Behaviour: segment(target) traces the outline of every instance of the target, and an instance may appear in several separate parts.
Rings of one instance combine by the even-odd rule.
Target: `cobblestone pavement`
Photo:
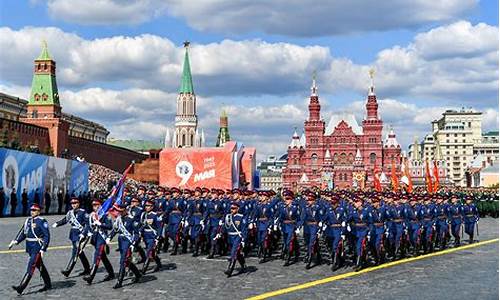
[[[79,276],[72,276],[66,280],[59,272],[64,268],[70,255],[70,249],[49,250],[44,259],[52,278],[54,289],[43,293],[36,293],[42,286],[42,281],[36,273],[22,297],[16,295],[10,286],[19,283],[26,267],[27,256],[25,252],[5,253],[8,243],[17,232],[24,220],[23,218],[0,218],[0,299],[68,299],[94,299],[178,299],[241,299],[351,271],[351,267],[332,273],[327,265],[317,266],[310,270],[305,270],[304,264],[300,263],[284,268],[280,260],[259,264],[257,258],[246,259],[251,271],[228,279],[222,274],[228,264],[224,258],[209,260],[202,257],[194,258],[187,254],[173,257],[167,254],[160,254],[164,267],[160,272],[147,274],[140,283],[131,285],[129,280],[125,280],[122,290],[113,290],[114,281],[101,283],[104,274],[99,271],[93,285],[87,286]],[[498,287],[499,277],[498,273],[499,253],[498,242],[486,245],[407,263],[375,271],[278,296],[275,299],[422,299],[498,299],[499,291]],[[480,240],[498,238],[498,219],[487,218],[480,221]],[[69,245],[68,236],[68,226],[51,229],[51,247]],[[117,273],[118,253],[114,251],[116,245],[111,246],[110,259]],[[90,260],[92,254],[91,247],[87,246],[86,253]],[[48,220],[51,225],[58,217],[49,215]],[[16,246],[12,250],[24,250],[24,244]],[[73,273],[77,274],[81,269],[78,263]]]

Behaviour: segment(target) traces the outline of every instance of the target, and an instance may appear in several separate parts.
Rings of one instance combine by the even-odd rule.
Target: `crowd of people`
[[[239,272],[247,272],[246,257],[253,255],[260,257],[259,264],[271,260],[282,259],[284,267],[304,261],[306,269],[327,263],[333,271],[351,265],[355,270],[410,256],[416,256],[454,246],[460,246],[465,232],[467,242],[472,244],[477,236],[479,213],[474,203],[476,195],[472,191],[444,189],[433,195],[418,189],[413,193],[386,191],[382,192],[355,190],[322,191],[318,189],[306,189],[298,193],[289,190],[275,191],[253,191],[242,189],[223,190],[198,187],[193,189],[166,188],[154,185],[144,185],[132,180],[127,180],[121,198],[116,200],[109,210],[103,210],[103,203],[121,175],[99,166],[92,165],[89,179],[92,192],[84,200],[72,196],[70,201],[71,209],[51,227],[70,225],[70,239],[73,245],[70,259],[62,274],[68,278],[79,259],[83,267],[82,278],[91,285],[102,261],[107,274],[104,280],[118,279],[114,287],[119,289],[130,270],[136,283],[149,269],[150,264],[154,264],[153,273],[162,269],[161,257],[181,255],[189,253],[193,256],[206,255],[208,259],[228,256],[228,265],[224,273],[230,278],[239,263]],[[37,267],[40,271],[44,284],[44,290],[51,288],[50,276],[41,258],[50,243],[49,223],[40,217],[41,207],[35,202],[31,207],[31,214],[9,247],[26,240],[26,249],[30,257],[26,274],[19,285],[12,287],[21,295]],[[120,255],[118,276],[108,257],[110,242],[117,237]],[[497,190],[484,190],[481,197],[485,199],[498,199]],[[89,262],[84,252],[93,247],[93,259]]]

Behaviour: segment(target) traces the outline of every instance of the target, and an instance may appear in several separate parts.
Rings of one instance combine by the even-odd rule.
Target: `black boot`
[[[216,249],[216,248],[215,244],[212,244],[210,248],[209,254],[207,258],[208,259],[213,259],[215,255]]]
[[[115,277],[115,276],[113,268],[106,255],[103,254],[102,259],[103,265],[104,265],[107,272],[108,273],[103,280],[104,281],[108,281],[116,278]]]
[[[338,258],[337,253],[333,253],[332,256],[331,264],[331,268],[332,272],[336,271],[337,270]]]
[[[197,257],[199,254],[199,243],[197,240],[195,243],[194,250],[192,255],[193,257]]]
[[[320,265],[322,260],[321,255],[320,249],[318,249],[316,255],[316,262],[315,260],[316,265]]]
[[[165,253],[167,253],[169,248],[169,240],[167,236],[164,240],[162,250]]]
[[[231,260],[228,265],[227,269],[224,273],[228,276],[226,277],[231,277],[232,274],[234,270],[236,262],[236,260],[231,259]]]
[[[311,268],[312,260],[312,253],[311,255],[307,255],[306,260],[306,269],[310,269]]]
[[[154,260],[156,264],[155,269],[154,267],[153,272],[158,272],[161,268],[162,267],[160,258],[156,255],[154,256]]]
[[[32,276],[31,274],[27,273],[26,272],[23,278],[18,286],[12,286],[13,290],[14,289],[20,296],[24,290],[27,286]]]
[[[39,268],[41,276],[43,280],[44,284],[43,288],[38,291],[43,292],[51,289],[52,288],[50,276],[43,262],[40,263],[40,268]]]
[[[147,269],[149,266],[150,260],[149,256],[144,263],[143,266],[142,270],[142,274],[146,274]]]
[[[83,277],[83,281],[84,280],[86,281],[88,285],[92,284],[92,282],[94,278],[97,271],[97,265],[93,264],[91,269],[89,275]]]
[[[363,267],[362,260],[361,256],[358,256],[356,260],[355,272],[356,271],[360,271],[362,268]]]
[[[283,266],[286,267],[290,265],[291,255],[291,253],[288,253],[286,257],[286,260]]]
[[[135,277],[132,280],[133,283],[135,283],[139,281],[142,276],[142,274],[138,269],[135,264],[134,264],[130,262],[129,264],[129,268],[133,273]]]
[[[240,272],[241,273],[245,273],[247,271],[247,267],[245,261],[245,259],[243,255],[239,255],[238,257],[238,261],[241,267]]]
[[[140,264],[144,263],[146,259],[146,254],[144,248],[142,248],[139,244],[137,247],[137,252],[140,254],[138,255],[142,258],[136,263]]]
[[[178,243],[174,243],[173,251],[172,251],[171,255],[177,255],[178,251],[178,245],[179,247]]]
[[[66,278],[69,277],[69,276],[73,269],[76,263],[76,260],[72,258],[68,263],[65,269],[66,270],[61,270],[61,274],[63,274]]]
[[[117,289],[122,287],[123,280],[125,275],[125,268],[126,267],[122,266],[119,271],[117,281],[115,285],[114,284],[113,289]]]
[[[90,267],[89,262],[84,252],[83,252],[79,255],[80,261],[83,267],[83,271],[78,274],[79,276],[86,275],[90,274]]]

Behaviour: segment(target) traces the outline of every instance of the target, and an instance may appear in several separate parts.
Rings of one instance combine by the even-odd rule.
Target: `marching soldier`
[[[140,205],[140,200],[136,197],[132,197],[128,211],[128,214],[133,218],[135,223],[140,224],[143,211],[143,209]],[[134,242],[134,247],[133,247],[135,252],[138,252],[141,258],[138,262],[140,264],[144,263],[146,259],[146,254],[144,249],[141,245],[140,240],[141,242],[141,239],[140,234],[139,236]]]
[[[240,203],[236,202],[231,203],[230,209],[230,213],[226,215],[225,220],[225,227],[228,234],[228,242],[231,249],[230,253],[229,262],[227,269],[224,273],[229,277],[232,276],[235,266],[237,260],[241,267],[240,271],[241,273],[246,272],[246,265],[244,256],[242,252],[244,247],[247,236],[248,225],[246,219],[243,215],[239,213]]]
[[[318,237],[322,230],[325,213],[323,207],[316,202],[316,196],[314,192],[306,192],[305,195],[307,203],[301,210],[302,215],[299,227],[303,225],[304,231],[304,237],[307,250],[306,263],[307,261],[306,269],[311,268],[311,264],[313,259],[313,256],[316,255],[316,264],[320,264],[321,260],[319,241]]]
[[[466,202],[463,208],[462,212],[464,220],[464,224],[465,232],[469,237],[469,243],[473,243],[474,241],[474,228],[479,219],[479,215],[478,210],[473,201],[472,197],[467,197]]]
[[[158,242],[160,231],[160,220],[156,212],[153,211],[154,204],[153,200],[148,199],[145,203],[145,210],[141,217],[141,230],[144,241],[146,245],[146,254],[147,256],[142,269],[142,273],[145,274],[149,265],[151,257],[155,261],[156,265],[153,272],[158,272],[161,268],[161,263],[160,259],[157,255],[156,250],[156,246]]]
[[[348,220],[352,225],[353,234],[355,238],[356,259],[355,270],[358,271],[363,267],[364,261],[366,257],[366,245],[368,234],[368,228],[369,214],[370,212],[368,208],[363,206],[362,200],[358,198],[354,203],[354,207],[351,211]]]
[[[87,275],[90,273],[90,268],[88,260],[83,250],[88,240],[84,233],[88,218],[88,214],[84,210],[80,208],[80,201],[76,198],[72,198],[70,202],[72,209],[68,211],[65,217],[53,224],[52,227],[55,228],[63,225],[69,223],[71,226],[69,237],[72,244],[72,254],[65,269],[60,272],[66,277],[70,275],[78,259],[79,258],[84,270],[78,276]]]
[[[91,244],[95,247],[93,263],[90,274],[82,278],[90,285],[91,284],[97,272],[100,262],[102,261],[108,274],[105,277],[103,281],[108,281],[115,278],[114,270],[107,256],[109,249],[106,242],[108,235],[108,231],[112,229],[112,222],[106,214],[100,219],[98,212],[102,202],[98,199],[94,199],[92,203],[93,211],[89,216],[87,224],[86,233],[90,238]]]
[[[300,219],[300,214],[301,214],[299,205],[293,202],[293,192],[287,190],[283,192],[283,195],[285,202],[281,204],[278,210],[278,214],[281,225],[283,237],[283,244],[282,255],[285,260],[284,266],[289,266],[292,254],[295,254],[295,260],[298,260],[299,254],[299,249],[298,245],[297,236],[300,232],[300,228],[297,226]]]
[[[45,291],[51,289],[51,279],[42,259],[45,252],[46,252],[50,242],[50,236],[48,223],[44,218],[40,217],[40,206],[37,204],[33,204],[30,209],[31,211],[31,217],[27,218],[15,239],[10,242],[9,249],[14,245],[18,244],[24,240],[26,240],[26,251],[29,255],[29,259],[26,272],[21,282],[18,286],[11,286],[19,295],[24,291],[33,275],[35,268],[38,268],[44,283],[43,288],[39,291]]]
[[[458,202],[458,198],[454,194],[451,198],[452,203],[449,205],[448,210],[448,218],[451,226],[451,234],[453,235],[454,239],[454,246],[456,247],[460,246],[460,231],[462,224],[463,209],[462,205]]]
[[[115,203],[113,207],[114,212],[110,213],[113,220],[113,228],[107,239],[108,244],[113,237],[118,233],[118,241],[120,252],[120,267],[116,284],[114,285],[113,289],[121,288],[125,276],[125,272],[127,267],[133,272],[135,276],[132,281],[134,283],[140,280],[142,274],[131,260],[134,246],[139,238],[139,225],[132,216],[127,213],[125,205],[119,205]]]

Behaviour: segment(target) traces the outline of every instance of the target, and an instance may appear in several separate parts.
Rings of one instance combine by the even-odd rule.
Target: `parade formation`
[[[101,260],[107,273],[103,281],[117,279],[114,288],[120,288],[126,275],[133,274],[132,282],[140,282],[142,274],[161,271],[162,260],[175,260],[175,255],[206,255],[207,259],[228,256],[228,264],[224,274],[228,277],[247,271],[246,256],[258,256],[260,265],[277,258],[283,260],[283,267],[303,262],[306,269],[321,265],[328,266],[333,271],[343,267],[352,267],[357,271],[366,267],[404,258],[442,250],[452,246],[461,246],[465,231],[467,243],[474,243],[478,235],[479,213],[471,197],[459,198],[456,193],[384,192],[354,190],[323,191],[316,189],[307,189],[297,193],[286,189],[278,193],[272,191],[226,190],[202,188],[189,189],[167,188],[134,184],[127,184],[119,198],[107,210],[102,207],[108,204],[97,197],[92,200],[92,211],[88,213],[80,207],[80,201],[76,198],[71,199],[71,208],[64,217],[50,226],[40,215],[40,206],[33,204],[30,214],[8,248],[25,241],[29,259],[26,272],[19,285],[11,287],[21,295],[38,267],[44,283],[43,290],[51,289],[51,279],[42,259],[50,243],[49,227],[56,228],[69,224],[69,236],[72,246],[71,255],[66,268],[60,273],[68,278],[79,259],[84,270],[79,274],[88,285],[92,284]],[[118,243],[119,259],[117,277],[108,256],[111,242],[115,239]],[[85,252],[92,248],[93,259],[90,265]],[[154,263],[154,269],[149,269],[150,263]]]

